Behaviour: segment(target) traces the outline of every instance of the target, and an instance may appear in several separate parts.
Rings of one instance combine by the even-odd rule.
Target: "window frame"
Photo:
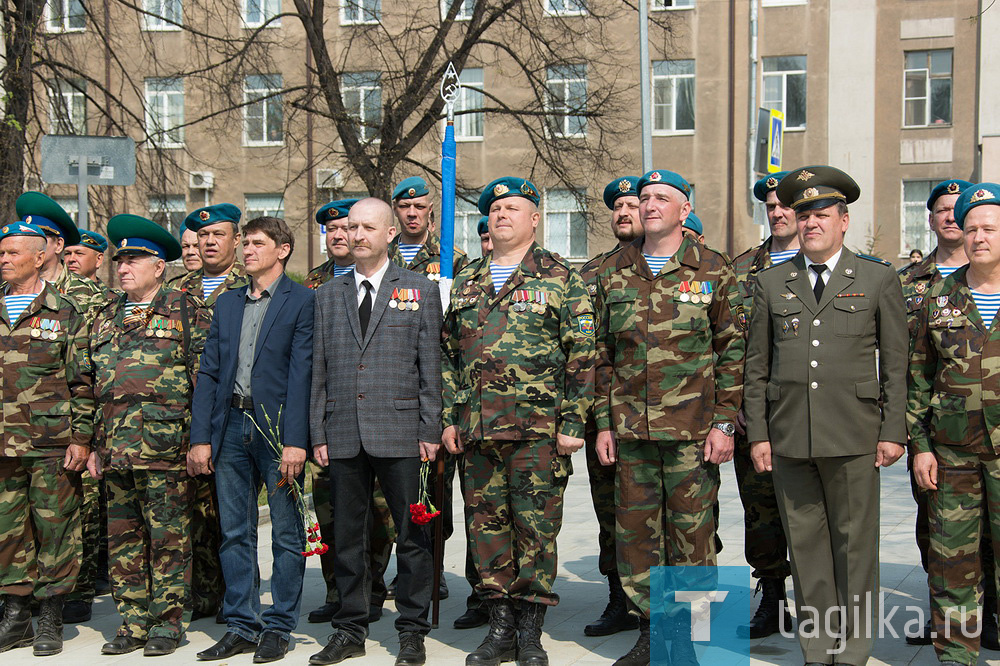
[[[147,77],[144,81],[144,114],[145,130],[151,141],[151,147],[162,148],[182,148],[185,144],[184,118],[185,112],[185,93],[183,79],[178,77]],[[169,127],[156,128],[153,119],[152,108],[153,110],[152,98],[156,98],[156,105],[163,114],[163,118],[170,119],[170,97],[180,95],[180,115],[179,122]],[[150,90],[150,82],[179,82],[181,90]],[[156,137],[168,137],[174,131],[179,133],[179,140],[158,141]]]
[[[954,95],[955,65],[953,48],[943,48],[939,49],[917,49],[903,52],[904,59],[902,81],[903,85],[902,94],[902,125],[903,129],[921,128],[954,127]],[[949,122],[932,122],[932,81],[945,79],[949,80]],[[931,57],[934,52],[950,52],[950,69],[947,77],[933,74],[931,66]],[[924,72],[924,95],[920,97],[907,97],[907,82],[910,72]],[[907,121],[907,102],[920,99],[924,100],[923,111],[926,121],[922,124],[912,124]],[[926,67],[911,68],[907,66],[906,61],[911,54],[926,54]]]
[[[381,73],[376,71],[362,71],[358,72],[346,72],[341,75],[341,99],[350,116],[357,122],[360,142],[376,144],[380,143],[380,132],[382,124],[382,96]],[[378,92],[377,112],[378,120],[377,125],[369,124],[365,115],[366,103],[370,92]],[[353,113],[345,96],[349,91],[358,93],[358,114]],[[347,83],[347,76],[368,77],[376,83]],[[367,136],[370,131],[373,136]]]
[[[899,228],[900,258],[909,256],[909,252],[913,249],[920,249],[926,255],[932,248],[935,243],[934,236],[928,225],[928,212],[926,206],[927,197],[938,180],[925,178],[903,178],[900,182],[900,209]],[[908,210],[920,210],[922,214],[925,241],[929,243],[927,247],[915,248],[907,248],[907,230],[906,226]],[[923,184],[926,188],[926,192],[920,200],[915,199],[908,201],[906,197],[907,184]]]
[[[381,20],[381,0],[340,0],[339,12],[340,26],[353,26],[376,25],[380,24]],[[374,9],[370,12],[374,18],[366,20],[363,18],[365,14],[365,6],[370,3],[374,4]],[[348,17],[347,12],[349,6],[355,7],[358,12],[359,19],[352,19]]]
[[[281,0],[242,0],[241,5],[241,18],[244,28],[260,28],[265,26],[268,28],[277,28],[281,26],[281,19],[271,20],[280,15],[282,12]],[[256,2],[260,7],[261,20],[252,22],[248,20],[250,2]],[[277,3],[276,11],[270,15],[267,11],[268,5]]]
[[[585,0],[558,0],[565,5],[570,4],[576,4],[579,8],[574,10],[558,9],[553,9],[552,4],[553,0],[542,0],[543,6],[543,11],[546,16],[557,17],[566,17],[585,16],[589,14]]]
[[[461,6],[454,19],[456,21],[466,21],[471,20],[477,0],[461,0]],[[448,9],[452,0],[440,0],[440,15],[442,20],[444,20],[448,13]],[[467,13],[463,11],[465,8],[467,3],[469,6],[469,12]]]
[[[689,0],[689,4],[683,5],[666,5],[664,0],[650,0],[650,5],[649,9],[652,11],[682,11],[695,9],[696,4],[696,0]],[[678,0],[671,0],[672,2],[676,2]]]
[[[780,111],[784,114],[786,124],[782,130],[786,132],[798,132],[805,131],[808,126],[808,55],[781,55],[779,56],[767,56],[761,58],[761,104],[763,108],[772,108],[764,100],[767,77],[776,78],[780,76],[782,91]],[[804,120],[802,125],[788,126],[788,76],[802,76],[806,87]],[[771,58],[789,58],[787,57],[806,58],[806,68],[799,70],[779,70],[770,72],[764,71],[764,61]]]
[[[471,67],[462,70],[459,75],[461,85],[455,107],[455,138],[457,142],[481,142],[485,140],[485,112],[481,110],[475,113],[457,113],[461,111],[467,111],[467,102],[472,109],[477,106],[481,109],[485,99],[485,69],[481,67]],[[462,76],[472,70],[480,71],[480,76],[477,82],[461,81]],[[479,124],[479,134],[463,134],[466,125]],[[469,102],[468,97],[478,95],[478,101]]]
[[[586,113],[587,106],[586,102],[589,89],[587,73],[588,69],[586,63],[581,64],[550,66],[546,68],[545,94],[544,99],[545,121],[545,130],[548,137],[558,139],[578,139],[587,137],[588,121],[586,115],[577,115],[572,113],[569,107],[570,93],[572,84],[582,82],[584,90],[584,103],[581,110]],[[557,111],[551,89],[554,83],[562,87],[565,111]],[[570,68],[582,68],[582,77],[571,78],[563,76],[552,78],[553,70]],[[568,132],[570,121],[575,118],[582,119],[583,128],[581,132],[572,133]],[[559,132],[554,132],[553,121],[557,116],[560,120],[561,128]]]
[[[244,219],[249,220],[262,216],[268,216],[284,219],[285,209],[285,198],[283,193],[250,193],[244,195]],[[267,198],[279,199],[280,203],[278,207],[256,207],[250,203],[253,200],[255,204],[261,203]]]
[[[285,145],[284,140],[284,127],[283,90],[283,79],[281,74],[257,74],[244,76],[243,89],[242,139],[244,147],[269,147]],[[277,103],[281,111],[281,140],[273,141],[267,139],[268,131],[267,125],[269,104]],[[263,139],[259,140],[251,139],[248,134],[249,110],[259,102],[263,104],[263,109],[261,116]],[[269,83],[278,82],[278,88],[251,88],[248,81],[252,77],[259,77],[270,79]],[[249,99],[252,94],[257,92],[267,93],[261,97],[253,100]]]
[[[652,92],[650,101],[652,106],[651,111],[653,125],[652,134],[656,136],[685,136],[694,135],[697,129],[697,67],[695,59],[691,58],[680,58],[682,59],[656,61],[650,65],[652,70],[651,82]],[[656,95],[658,82],[670,82],[672,98],[671,105],[673,109],[672,120],[673,129],[662,129],[656,127],[657,112]],[[680,81],[690,80],[692,87],[692,119],[695,127],[688,129],[676,129],[678,112],[677,95]],[[655,74],[655,62],[672,62],[676,63],[685,62],[691,62],[693,71],[689,74]]]
[[[70,135],[81,136],[88,135],[88,115],[86,89],[86,81],[82,79],[60,79],[51,79],[47,86],[49,109],[49,134],[67,134],[64,129],[71,129]],[[78,97],[81,105],[82,118],[74,123],[74,106],[73,99]],[[67,113],[64,124],[56,110],[65,110]],[[63,84],[72,89],[68,91],[60,89]],[[77,127],[77,123],[82,123],[81,127]],[[57,104],[56,99],[62,100]],[[71,82],[75,80],[77,84]]]
[[[482,256],[479,236],[477,232],[479,220],[482,216],[475,204],[471,203],[466,199],[476,199],[478,194],[474,192],[462,192],[456,194],[454,235],[455,245],[465,251],[471,261]]]
[[[543,193],[543,210],[545,248],[551,251],[559,253],[563,258],[572,261],[586,261],[589,257],[589,231],[587,221],[586,206],[580,202],[585,199],[585,190],[578,190],[574,188],[546,188]],[[565,243],[570,253],[563,254],[553,247],[551,232],[554,226],[550,222],[550,215],[565,215]],[[584,247],[580,255],[572,254],[573,232],[573,215],[579,215],[584,230]],[[575,203],[575,208],[560,208],[553,210],[551,202],[552,196],[555,192],[564,193]]]
[[[45,27],[45,31],[49,33],[65,33],[82,32],[86,31],[87,15],[84,0],[79,0],[80,4],[83,9],[82,17],[83,25],[79,27],[75,27],[68,24],[71,18],[69,11],[69,6],[74,0],[46,0],[43,7],[43,20]],[[55,18],[52,12],[52,2],[58,2],[61,10],[66,12]]]
[[[187,211],[186,197],[182,194],[165,194],[161,195],[150,195],[147,199],[147,208],[150,219],[177,237],[179,237]],[[157,216],[166,216],[167,227],[157,219]],[[176,215],[176,228],[174,228],[175,219],[171,215]]]
[[[183,0],[143,0],[143,8],[146,13],[142,14],[142,30],[152,32],[172,32],[181,31],[183,24]],[[167,17],[162,10],[168,4],[176,4],[177,8],[178,17],[176,21]],[[153,4],[159,5],[159,12],[153,11],[150,6]]]

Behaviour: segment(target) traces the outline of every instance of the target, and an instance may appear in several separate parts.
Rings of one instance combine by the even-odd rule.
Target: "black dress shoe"
[[[71,600],[64,603],[62,611],[63,622],[69,624],[87,622],[91,620],[92,616],[92,603],[81,600]]]
[[[107,655],[121,655],[129,653],[139,649],[145,645],[146,641],[130,636],[116,636],[113,640],[103,645],[101,653]]]
[[[323,650],[316,654],[311,656],[309,660],[310,664],[322,666],[338,663],[348,658],[361,656],[365,656],[365,647],[363,643],[359,643],[343,632],[338,632],[331,635],[329,642]]]
[[[175,651],[179,644],[179,640],[174,638],[166,637],[154,637],[147,640],[144,650],[144,656],[148,657],[153,656],[163,656],[171,654]]]
[[[426,653],[424,645],[424,636],[417,632],[403,632],[399,634],[400,649],[397,658],[395,662],[395,666],[422,666],[426,660]]]
[[[912,635],[906,635],[905,642],[909,645],[929,645],[932,643],[931,634],[933,629],[932,622],[929,618],[922,627],[920,633]]]
[[[488,614],[483,610],[479,608],[468,608],[464,614],[460,616],[455,620],[453,625],[455,629],[470,629],[485,625],[489,620]]]
[[[442,575],[439,582],[439,592],[438,596],[439,600],[446,600],[449,596],[449,590],[447,586],[446,581]]]
[[[198,660],[216,660],[229,658],[238,654],[254,651],[257,647],[257,643],[248,640],[232,632],[227,632],[220,641],[210,648],[197,654]]]
[[[396,595],[397,581],[397,577],[394,577],[386,588],[386,600],[391,600],[395,599]]]
[[[267,631],[261,634],[260,640],[253,659],[253,663],[266,663],[276,661],[284,658],[287,653],[288,645],[288,640],[282,637],[274,631]]]
[[[329,623],[333,618],[339,608],[339,604],[331,602],[324,603],[324,605],[308,614],[308,623]]]

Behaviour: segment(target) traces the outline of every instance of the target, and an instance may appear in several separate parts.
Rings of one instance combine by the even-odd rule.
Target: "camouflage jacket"
[[[705,439],[713,422],[734,422],[741,403],[745,346],[735,272],[724,255],[685,237],[677,251],[656,277],[652,274],[642,254],[643,239],[636,240],[617,254],[615,268],[599,279],[596,300],[601,325],[598,331],[595,414],[598,428],[628,439],[689,441]],[[692,281],[711,284],[709,303],[696,303],[687,293]]]
[[[314,290],[318,289],[321,285],[326,283],[334,277],[335,260],[332,258],[311,270],[308,274],[304,282],[304,286]]]
[[[494,290],[487,258],[473,261],[456,276],[442,332],[443,426],[457,425],[463,439],[509,441],[551,439],[558,433],[583,438],[585,418],[593,400],[594,318],[592,304],[581,276],[560,257],[534,244],[498,294]]]
[[[84,315],[87,326],[92,323],[98,312],[102,308],[112,299],[113,295],[109,289],[99,282],[81,277],[69,271],[63,264],[59,274],[53,283],[60,293],[68,297],[79,306],[80,312]]]
[[[400,238],[398,234],[390,243],[388,251],[390,260],[398,266],[415,272],[435,281],[440,278],[440,240],[428,232],[427,240],[408,265],[399,249]],[[453,260],[453,276],[457,276],[460,270],[468,264],[468,257],[463,251],[455,246]]]
[[[929,452],[941,445],[959,447],[980,455],[993,456],[1000,454],[1000,328],[995,324],[989,328],[978,314],[966,277],[967,268],[963,267],[928,288],[918,314],[909,367],[907,418],[911,454]]]
[[[733,260],[732,265],[737,277],[739,294],[743,308],[745,321],[740,322],[745,331],[752,313],[753,296],[757,281],[757,274],[761,271],[771,267],[772,263],[770,254],[770,250],[773,241],[772,237],[768,237],[761,245],[753,247],[740,254]]]
[[[94,375],[94,389],[98,410],[96,442],[104,467],[166,470],[184,466],[190,419],[190,403],[198,364],[210,323],[211,313],[199,300],[183,292],[164,286],[152,300],[147,321],[125,327],[126,297],[122,296],[99,313],[91,329],[90,352]],[[187,314],[189,342],[186,350],[183,325]]]
[[[618,246],[611,250],[600,254],[589,260],[580,270],[581,275],[587,285],[588,291],[592,298],[596,296],[597,292],[597,285],[599,278],[608,272],[615,270],[615,260],[622,247]],[[599,321],[595,321],[595,327],[599,327]],[[595,312],[595,316],[600,313]]]
[[[46,283],[44,288],[16,321],[8,322],[5,308],[0,307],[0,348],[3,360],[0,365],[0,403],[2,414],[0,457],[41,456],[62,456],[69,444],[90,446],[94,429],[94,405],[86,323],[78,305],[59,293],[54,285]]]
[[[920,311],[926,298],[928,290],[943,279],[936,266],[936,256],[937,248],[918,264],[909,264],[898,271],[905,301],[911,353],[913,349],[913,341],[916,334]]]
[[[171,281],[168,286],[174,289],[190,293],[205,304],[208,308],[213,309],[216,301],[223,293],[249,284],[250,279],[246,274],[244,267],[238,260],[232,267],[225,280],[211,293],[207,299],[204,298],[202,279],[204,275],[204,269],[195,270]]]

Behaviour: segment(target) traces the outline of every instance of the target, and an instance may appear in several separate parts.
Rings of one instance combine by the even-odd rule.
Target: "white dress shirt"
[[[379,290],[380,285],[388,268],[389,262],[388,257],[383,264],[371,277],[363,276],[356,268],[354,272],[357,292],[358,305],[360,305],[365,295],[365,288],[361,283],[367,280],[372,286],[372,298],[373,304]]]
[[[843,245],[839,250],[824,263],[827,268],[822,274],[824,286],[828,284],[843,252]],[[806,270],[811,286],[815,288],[817,277],[816,271],[812,270],[811,265],[821,263],[812,261],[804,254]]]

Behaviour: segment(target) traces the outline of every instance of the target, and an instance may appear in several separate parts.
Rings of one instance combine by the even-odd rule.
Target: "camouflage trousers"
[[[572,468],[571,457],[557,454],[554,439],[527,441],[470,441],[466,445],[462,480],[466,519],[473,559],[480,578],[475,590],[481,599],[513,599],[554,606],[559,599],[552,589],[557,570],[556,538],[562,525],[563,496]]]
[[[371,604],[381,606],[386,599],[387,591],[384,575],[389,562],[392,548],[396,535],[392,518],[385,498],[376,481],[372,500],[371,515],[373,519],[369,527],[370,541],[370,566],[372,581]],[[327,592],[325,602],[334,604],[339,603],[339,595],[335,584],[334,567],[334,535],[331,496],[331,487],[328,467],[313,466],[313,502],[323,541],[329,547],[328,551],[320,556],[321,566]]]
[[[619,575],[627,596],[640,615],[649,618],[650,612],[651,566],[715,566],[717,562],[715,537],[716,529],[713,507],[717,500],[720,481],[718,466],[703,461],[703,442],[682,441],[618,440],[616,492],[616,537]]]
[[[82,497],[82,483],[80,473],[63,470],[63,457],[0,457],[0,593],[15,596],[32,596],[42,599],[68,594],[76,588],[81,550],[80,504]]]
[[[105,472],[108,503],[109,556],[113,594],[122,622],[117,635],[134,637],[143,640],[156,637],[182,638],[191,618],[190,596],[192,554],[191,539],[192,481],[183,468],[165,471],[112,469]]]
[[[106,523],[107,519],[106,504],[103,498],[103,481],[95,479],[88,474],[83,476],[83,496],[80,513],[81,517],[82,551],[78,581],[75,591],[69,595],[69,599],[92,602],[95,596],[95,582],[98,575],[98,563],[102,539],[106,534]]]
[[[615,481],[617,474],[616,465],[603,466],[599,461],[596,451],[596,432],[589,429],[586,434],[585,450],[591,496],[598,525],[598,536],[599,554],[598,565],[601,575],[608,576],[617,570],[617,563],[615,537]]]
[[[938,462],[938,490],[928,492],[930,545],[928,578],[935,635],[933,639],[935,650],[940,661],[952,660],[964,664],[976,664],[980,647],[980,582],[982,575],[980,556],[984,522],[989,522],[992,535],[1000,534],[1000,459],[982,460],[978,455],[947,446],[936,446],[934,451]],[[995,554],[1000,552],[1000,540],[994,538],[987,545]],[[995,597],[992,607],[983,612],[997,613]]]
[[[192,565],[191,582],[191,598],[192,612],[199,616],[214,616],[220,607],[225,590],[225,586],[219,554],[221,547],[222,539],[214,476],[198,476],[191,480],[194,495],[191,518]]]
[[[791,574],[787,542],[782,525],[771,472],[757,473],[750,457],[750,448],[745,436],[736,434],[734,462],[738,488],[744,511],[745,544],[744,548],[746,561],[754,570],[752,575],[756,578],[786,578]]]

